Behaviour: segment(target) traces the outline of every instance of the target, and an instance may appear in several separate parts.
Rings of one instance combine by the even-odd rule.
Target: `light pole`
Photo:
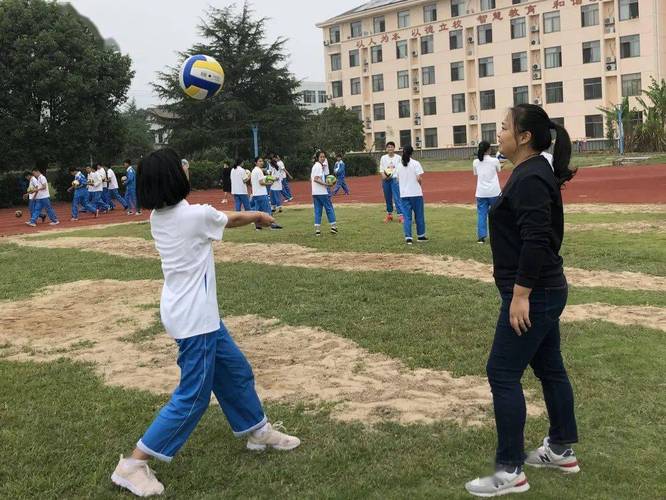
[[[259,144],[258,139],[259,127],[257,124],[253,124],[252,127],[253,140],[254,148],[254,156],[256,159],[259,155]]]
[[[623,117],[622,105],[616,106],[618,118],[618,124],[619,146],[619,151],[620,155],[624,155],[624,130],[622,117]]]

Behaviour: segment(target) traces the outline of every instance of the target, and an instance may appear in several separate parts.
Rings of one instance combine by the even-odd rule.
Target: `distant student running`
[[[109,196],[110,200],[116,200],[123,206],[124,210],[128,210],[128,206],[126,200],[120,195],[119,190],[119,186],[117,178],[115,173],[112,167],[109,167],[106,171],[107,176],[108,180],[108,188]]]
[[[99,214],[99,210],[88,201],[87,178],[81,171],[75,167],[70,167],[69,172],[73,177],[72,185],[68,189],[69,192],[73,192],[73,195],[71,211],[71,221],[79,221],[79,206],[83,207],[85,211],[92,214],[97,218]]]
[[[322,212],[325,211],[330,227],[330,231],[333,235],[338,233],[336,218],[335,213],[328,189],[328,185],[325,180],[324,162],[326,161],[326,152],[320,151],[315,154],[315,162],[311,170],[311,186],[314,209],[314,216],[315,236],[321,236],[321,228]]]
[[[423,192],[421,185],[424,172],[421,163],[411,157],[414,151],[412,147],[408,145],[403,148],[403,153],[400,161],[394,171],[393,177],[398,184],[400,192],[400,200],[404,216],[403,225],[406,244],[412,245],[413,241],[412,232],[412,222],[415,221],[416,225],[418,242],[427,242]]]
[[[342,158],[342,155],[338,153],[336,156],[336,163],[334,167],[334,173],[337,179],[337,183],[333,193],[334,197],[340,189],[343,189],[345,195],[349,195],[350,192],[345,180],[346,176],[346,165]]]
[[[477,157],[473,162],[472,166],[474,175],[477,176],[476,194],[477,216],[477,231],[478,243],[484,244],[488,234],[488,227],[487,223],[489,210],[496,201],[501,192],[498,173],[503,168],[499,159],[488,154],[491,146],[488,141],[481,141],[478,148]]]
[[[124,182],[126,188],[125,193],[125,197],[128,207],[127,215],[132,215],[136,213],[137,215],[141,214],[141,211],[137,204],[136,183],[136,173],[130,159],[126,159],[123,164],[126,170],[126,178]]]
[[[34,185],[36,189],[30,220],[26,224],[32,227],[36,227],[36,220],[44,208],[50,220],[50,225],[56,225],[60,223],[55,212],[50,202],[50,197],[48,183],[46,178],[39,169],[35,168],[32,172],[35,179]]]

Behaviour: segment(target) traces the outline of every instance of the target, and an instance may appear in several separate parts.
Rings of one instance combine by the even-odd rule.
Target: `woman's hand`
[[[511,326],[518,336],[520,336],[531,328],[531,323],[529,317],[529,296],[532,290],[515,284],[513,296],[510,306],[509,315]]]

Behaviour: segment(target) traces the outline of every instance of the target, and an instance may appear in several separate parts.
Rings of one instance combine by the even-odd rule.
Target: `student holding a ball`
[[[325,211],[330,227],[330,231],[333,235],[338,233],[335,213],[328,190],[335,180],[331,183],[329,178],[327,182],[324,166],[326,159],[326,153],[323,151],[318,151],[315,156],[315,162],[311,171],[311,184],[314,209],[314,214],[315,236],[321,236],[321,230],[322,212]]]

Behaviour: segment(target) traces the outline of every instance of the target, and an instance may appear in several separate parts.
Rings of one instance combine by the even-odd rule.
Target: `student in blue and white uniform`
[[[88,174],[87,178],[89,197],[90,204],[95,207],[96,210],[104,211],[108,211],[108,206],[102,199],[103,190],[102,185],[102,179],[99,173],[89,166],[85,168]]]
[[[274,178],[274,182],[270,186],[270,198],[272,210],[274,212],[282,212],[282,175],[276,160],[274,156],[270,161],[269,170],[269,174]]]
[[[251,183],[253,196],[252,199],[254,206],[254,210],[266,213],[266,214],[271,215],[271,207],[266,182],[265,184],[264,160],[260,157],[255,158],[255,166],[251,173]],[[271,229],[281,229],[283,228],[275,222],[270,225]],[[257,225],[255,230],[262,230],[261,226]]]
[[[392,140],[385,144],[387,153],[380,158],[380,174],[382,181],[382,188],[385,200],[387,213],[384,222],[387,223],[393,221],[393,217],[394,203],[398,216],[399,222],[403,223],[403,213],[400,201],[400,192],[396,179],[387,174],[387,169],[395,169],[400,162],[400,156],[395,154],[395,144]]]
[[[75,167],[70,167],[69,172],[73,177],[73,181],[78,182],[78,186],[74,184],[67,190],[73,193],[72,205],[71,209],[72,221],[79,221],[79,206],[83,207],[85,211],[95,215],[96,218],[99,214],[99,211],[88,201],[87,178],[81,171]]]
[[[477,231],[478,243],[484,244],[488,234],[488,212],[499,196],[501,192],[498,174],[501,170],[502,166],[498,158],[494,158],[488,154],[491,146],[488,141],[481,141],[478,148],[477,157],[473,162],[473,172],[477,179],[476,193],[475,193],[477,208]]]
[[[237,159],[235,163],[236,166],[232,169],[230,174],[231,188],[231,192],[234,198],[236,211],[241,211],[241,207],[246,211],[251,210],[250,205],[250,201],[247,187],[246,172],[242,165],[242,160]]]
[[[333,195],[336,195],[340,189],[344,189],[343,190],[346,196],[350,194],[349,189],[346,183],[346,165],[342,159],[342,155],[338,153],[336,156],[337,161],[334,167],[334,173],[337,179],[337,184],[333,192]]]
[[[289,182],[290,179],[293,179],[286,167],[279,154],[275,154],[274,156],[277,161],[278,166],[282,174],[282,194],[286,202],[290,202],[294,199],[290,189]]]
[[[56,225],[60,223],[55,212],[51,205],[47,178],[42,174],[40,170],[35,168],[32,172],[35,180],[32,185],[36,187],[36,192],[34,197],[30,220],[26,224],[33,227],[36,227],[36,220],[44,208],[50,220],[50,225]]]
[[[132,215],[136,212],[137,215],[141,213],[140,207],[137,205],[136,182],[136,173],[134,168],[131,164],[131,159],[126,159],[123,164],[126,169],[126,179],[125,184],[126,188],[125,195],[125,199],[128,206],[128,215]]]
[[[102,163],[98,163],[96,167],[96,171],[100,178],[102,182],[102,199],[104,203],[105,203],[109,210],[115,210],[115,205],[111,199],[110,194],[108,188],[108,179],[106,170]]]
[[[109,196],[110,200],[117,200],[123,207],[126,211],[128,209],[128,205],[125,199],[120,195],[119,190],[119,186],[117,178],[115,173],[110,166],[106,171],[107,176],[108,180],[108,188]]]
[[[393,177],[398,184],[400,192],[400,201],[403,211],[403,215],[404,219],[403,226],[406,244],[410,245],[413,243],[412,232],[412,221],[415,220],[417,232],[417,242],[427,242],[423,192],[421,187],[424,171],[421,164],[417,160],[410,158],[414,151],[411,146],[407,145],[403,149],[402,157],[394,172]],[[414,216],[412,219],[412,212]]]
[[[314,223],[316,236],[321,236],[321,228],[322,212],[325,211],[330,227],[330,231],[333,235],[338,233],[336,218],[327,183],[325,181],[326,176],[325,172],[324,163],[326,160],[326,152],[320,151],[315,154],[315,162],[311,171],[311,186],[314,209]]]
[[[185,199],[191,188],[176,152],[166,149],[151,153],[139,163],[137,186],[141,206],[152,211],[150,218],[151,233],[160,256],[164,280],[160,304],[160,315],[167,334],[174,339],[178,347],[178,362],[181,372],[180,381],[168,403],[162,408],[138,442],[129,458],[121,458],[111,477],[113,482],[139,496],[160,495],[165,490],[148,465],[148,460],[154,458],[170,463],[184,445],[206,411],[214,393],[234,436],[247,438],[247,449],[260,451],[269,448],[287,451],[300,446],[300,439],[280,431],[280,426],[270,424],[256,392],[252,368],[221,320],[218,307],[216,273],[212,242],[222,240],[225,229],[247,225],[269,226],[274,220],[269,214],[257,212],[221,212],[208,205],[190,205]]]

